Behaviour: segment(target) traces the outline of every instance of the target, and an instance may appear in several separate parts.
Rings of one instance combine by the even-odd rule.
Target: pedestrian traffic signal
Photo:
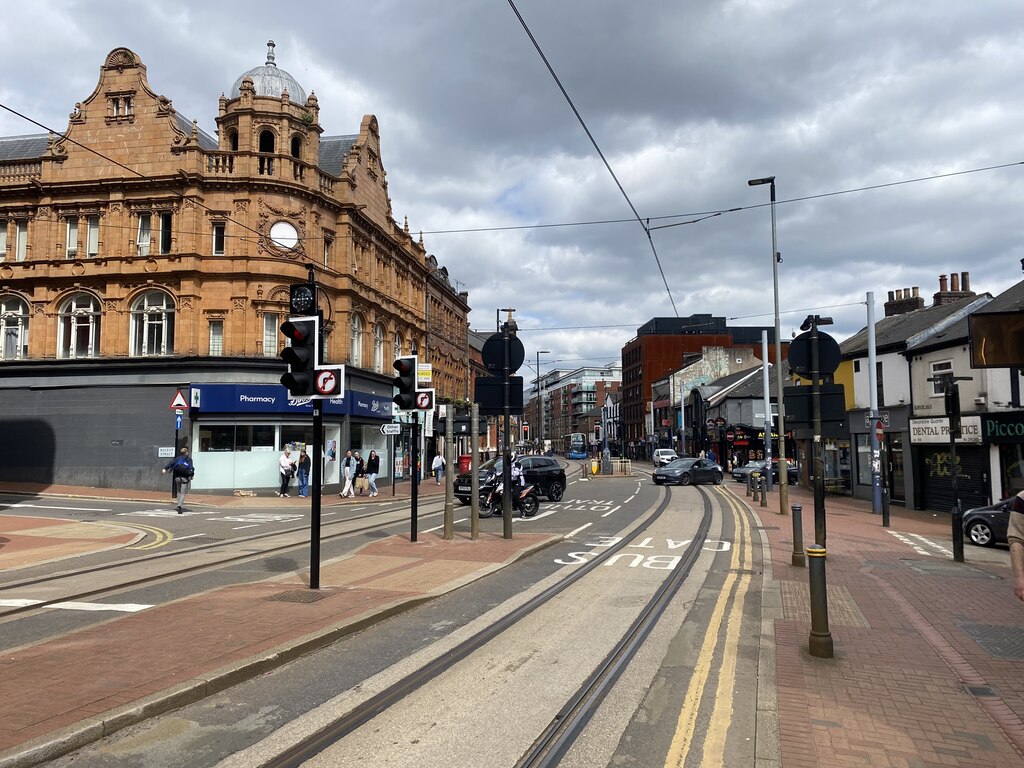
[[[317,316],[291,317],[281,325],[281,331],[291,343],[279,355],[289,366],[288,372],[281,377],[281,382],[288,390],[291,397],[307,397],[317,394],[315,374],[319,358],[319,323]]]
[[[397,358],[392,365],[398,374],[393,380],[393,385],[398,391],[392,400],[399,410],[410,411],[417,409],[415,398],[417,386],[417,356]]]

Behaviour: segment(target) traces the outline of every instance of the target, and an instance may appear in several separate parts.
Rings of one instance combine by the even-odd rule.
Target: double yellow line
[[[153,541],[136,546],[126,547],[132,550],[148,550],[158,548],[169,544],[174,538],[173,533],[167,530],[135,523],[126,524],[124,523],[118,523],[124,527],[137,530],[147,534],[151,534],[155,537]]]
[[[748,515],[738,501],[730,492],[716,491],[732,512],[736,531],[729,572],[723,584],[709,622],[677,723],[675,733],[665,763],[666,768],[682,768],[692,747],[701,702],[707,695],[713,695],[714,706],[704,739],[701,766],[723,766],[727,732],[732,720],[738,646],[745,599],[752,577],[752,547]],[[716,650],[721,646],[721,657],[717,681],[713,694],[707,687]]]

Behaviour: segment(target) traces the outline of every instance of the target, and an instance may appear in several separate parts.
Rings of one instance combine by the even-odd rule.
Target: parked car
[[[733,469],[731,476],[738,482],[746,482],[749,474],[752,472],[762,472],[765,466],[765,461],[761,460],[757,461],[752,461],[745,465]],[[787,461],[787,482],[791,485],[796,485],[799,481],[799,467],[793,462]],[[772,459],[773,473],[773,482],[778,483],[779,477],[778,463],[777,459]]]
[[[991,505],[969,509],[964,513],[963,522],[963,528],[965,539],[971,543],[980,546],[992,546],[998,543],[1007,544],[1007,530],[1010,512],[1009,507],[1012,497]]]
[[[653,456],[653,463],[658,467],[666,465],[670,462],[679,458],[675,451],[671,449],[655,449]]]
[[[561,501],[566,487],[566,478],[564,469],[554,458],[532,455],[518,457],[513,460],[521,466],[526,482],[537,486],[538,493],[553,502]],[[457,475],[454,481],[454,494],[462,504],[467,505],[471,503],[471,476],[470,471]],[[498,457],[481,464],[479,468],[480,485],[493,471],[500,474],[503,468],[502,459]]]
[[[670,462],[666,465],[658,468],[652,473],[652,479],[655,485],[668,484],[687,485],[701,483],[712,483],[717,485],[723,483],[724,473],[722,467],[709,459],[691,458],[681,458]]]

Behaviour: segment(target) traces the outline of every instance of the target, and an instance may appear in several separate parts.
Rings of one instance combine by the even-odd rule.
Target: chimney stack
[[[946,274],[939,275],[939,288],[940,292],[944,293],[948,291],[947,278]]]
[[[949,285],[945,274],[939,276],[939,291],[933,295],[933,306],[940,306],[950,304],[976,295],[970,288],[969,272],[955,273],[950,273]]]
[[[959,274],[955,272],[951,274],[950,280],[951,278],[950,290],[955,293],[960,291]]]
[[[905,314],[920,309],[924,308],[924,300],[919,295],[919,287],[892,290],[888,291],[888,300],[884,306],[884,316],[887,317]]]

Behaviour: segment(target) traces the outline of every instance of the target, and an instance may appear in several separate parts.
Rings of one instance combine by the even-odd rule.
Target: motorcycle
[[[481,501],[479,507],[479,517],[484,518],[502,514],[503,481],[492,475],[481,489]],[[512,499],[513,511],[518,510],[525,517],[533,517],[539,510],[539,497],[535,485],[526,483]]]

